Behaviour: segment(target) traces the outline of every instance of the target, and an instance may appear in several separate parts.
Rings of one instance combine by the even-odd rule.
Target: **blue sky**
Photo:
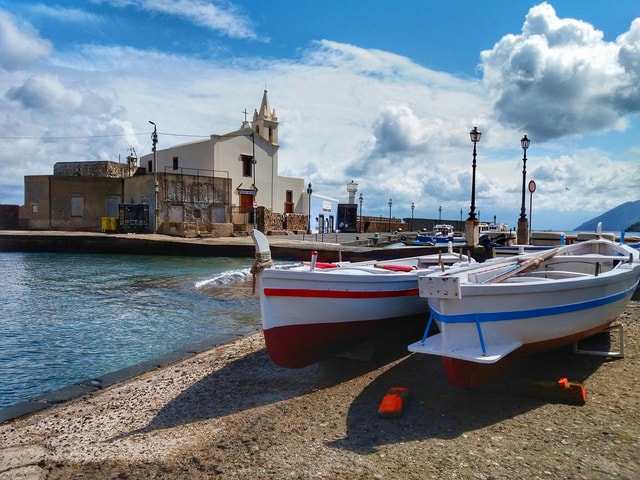
[[[475,125],[484,133],[478,147],[476,206],[482,221],[495,219],[515,227],[520,211],[522,178],[522,134],[532,139],[527,155],[527,180],[536,180],[531,217],[533,229],[569,229],[621,203],[638,199],[640,139],[640,10],[633,1],[478,2],[466,1],[293,1],[111,0],[42,2],[0,1],[0,203],[24,203],[23,176],[51,174],[55,161],[123,160],[133,147],[139,156],[150,153],[150,119],[158,124],[161,148],[209,135],[227,133],[240,127],[244,111],[258,108],[265,87],[280,119],[280,174],[312,181],[316,193],[347,201],[346,184],[354,179],[364,197],[363,214],[388,216],[388,199],[393,198],[393,216],[409,217],[413,201],[416,217],[437,217],[441,205],[443,219],[466,218],[470,206],[472,145],[468,133]]]

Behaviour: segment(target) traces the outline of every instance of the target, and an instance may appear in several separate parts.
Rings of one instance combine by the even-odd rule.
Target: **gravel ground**
[[[261,334],[252,335],[101,391],[0,426],[0,479],[209,479],[304,479],[327,478],[364,479],[640,479],[640,346],[640,303],[633,301],[619,319],[625,328],[625,358],[616,360],[574,354],[568,348],[529,358],[506,378],[480,389],[461,389],[447,383],[440,358],[423,355],[408,355],[405,348],[379,350],[371,361],[336,358],[294,371],[274,366],[267,357]],[[561,377],[586,384],[588,401],[583,406],[518,394],[513,388],[522,379],[551,382]],[[393,386],[408,386],[412,395],[400,418],[381,419],[376,412],[387,389]]]

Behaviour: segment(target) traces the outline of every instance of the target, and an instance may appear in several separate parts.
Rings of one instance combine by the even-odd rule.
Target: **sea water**
[[[250,277],[252,258],[182,257],[120,255],[0,252],[0,408],[30,399],[61,387],[120,369],[221,334],[257,330],[260,324],[260,308],[258,298],[252,295]]]

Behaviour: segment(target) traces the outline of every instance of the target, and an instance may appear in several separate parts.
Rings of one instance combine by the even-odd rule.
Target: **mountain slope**
[[[640,200],[624,203],[580,225],[573,230],[578,231],[594,231],[598,223],[602,222],[603,231],[620,231],[624,230],[629,226],[640,221]]]

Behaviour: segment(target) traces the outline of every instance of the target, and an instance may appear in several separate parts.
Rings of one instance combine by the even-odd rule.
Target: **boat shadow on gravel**
[[[343,383],[374,371],[393,362],[397,363],[377,376],[352,402],[347,413],[347,432],[345,438],[330,442],[330,446],[360,453],[371,453],[379,445],[431,438],[448,439],[516,416],[550,402],[558,403],[551,399],[517,396],[518,392],[509,390],[509,379],[549,383],[565,377],[574,382],[583,382],[607,360],[603,357],[575,355],[570,347],[527,357],[506,376],[480,387],[469,389],[453,386],[447,380],[440,357],[417,354],[408,355],[404,341],[395,343],[396,347],[369,345],[376,353],[367,361],[341,357],[332,358],[300,369],[281,368],[273,364],[264,349],[250,353],[228,364],[189,387],[165,405],[146,427],[117,436],[113,440],[213,419],[299,397]],[[400,417],[393,419],[380,418],[377,413],[380,402],[387,390],[394,386],[409,387],[411,397]]]
[[[277,366],[270,359],[264,348],[246,355],[229,363],[190,386],[166,404],[144,428],[122,434],[110,440],[115,440],[135,435],[223,417],[254,408],[273,404],[337,385],[367,373],[407,355],[407,348],[377,348],[368,361],[354,360],[353,357],[370,355],[370,345],[364,345],[362,351],[355,351],[350,359],[348,355],[338,356],[301,368],[291,369]],[[410,340],[406,338],[400,345],[407,345]]]
[[[563,399],[553,398],[545,394],[561,378],[582,383],[605,362],[610,361],[604,357],[576,355],[571,346],[526,357],[505,375],[476,388],[463,388],[452,385],[447,380],[441,358],[429,355],[413,354],[380,375],[353,401],[347,414],[347,431],[345,437],[329,443],[330,446],[363,454],[371,453],[382,445],[433,438],[452,439],[472,431],[515,417],[549,403],[570,403]],[[395,386],[409,387],[410,397],[398,418],[382,418],[377,415],[377,410],[387,390]],[[534,385],[534,389],[523,389],[522,385]],[[605,348],[601,336],[599,348]],[[581,408],[575,404],[570,408]]]

